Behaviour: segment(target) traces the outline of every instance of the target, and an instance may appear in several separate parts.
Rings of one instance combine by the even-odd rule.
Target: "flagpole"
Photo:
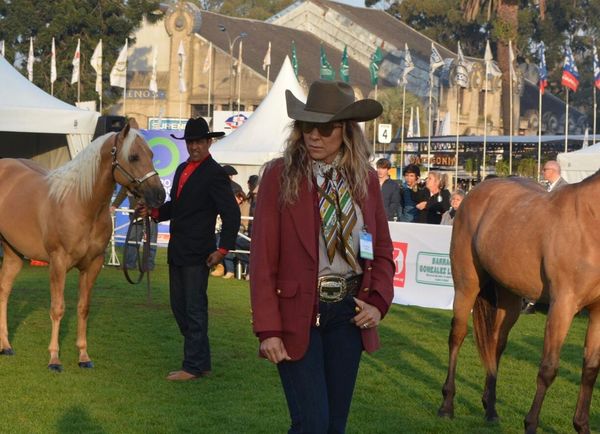
[[[405,102],[406,84],[404,84],[403,87],[402,109],[402,114],[401,135],[401,139],[400,150],[401,154],[400,163],[401,167],[404,167],[404,147],[405,125]]]
[[[596,130],[597,110],[596,89],[595,83],[593,86],[593,142],[591,143],[595,144],[596,142]]]
[[[211,111],[211,103],[212,79],[213,49],[212,42],[210,42],[209,47],[209,54],[210,58],[208,84],[208,111],[207,109],[208,115],[211,119],[211,124],[214,128],[214,123],[212,122]]]
[[[123,94],[123,116],[126,117],[126,91],[127,87],[126,84],[127,76],[126,78],[127,71],[125,71],[125,81],[123,89],[124,89]]]
[[[375,118],[373,121],[373,151],[375,154],[376,150],[376,130],[377,122]],[[377,102],[378,92],[378,86],[376,83],[375,88],[375,98],[374,98]]]
[[[457,114],[456,119],[457,117],[456,132],[456,140],[455,161],[455,174],[454,185],[457,186],[458,184],[458,171],[459,149],[459,132],[460,112],[460,108],[461,106],[459,101],[457,97]]]
[[[509,174],[512,174],[512,164],[513,142],[513,130],[514,132],[513,119],[514,115],[513,110],[513,87],[512,68],[512,64],[509,70],[509,91],[510,95],[509,102],[509,109],[510,113],[509,124]]]
[[[486,61],[485,74],[485,87],[484,102],[483,113],[484,127],[483,150],[483,179],[486,175],[487,168],[486,163],[487,139],[487,105],[489,89],[489,80],[488,76],[489,68],[488,66],[490,61]],[[458,141],[457,146],[458,148]]]
[[[565,111],[566,109],[565,120],[565,143],[564,150],[565,154],[567,151],[568,139],[568,135],[569,115],[569,89],[567,86],[566,99],[566,104]]]
[[[428,138],[427,153],[428,169],[428,173],[431,169],[431,137],[432,133],[431,129],[432,113],[431,115],[432,109],[432,97],[433,79],[432,74],[430,74],[429,95],[429,102],[428,125]]]
[[[541,140],[542,118],[542,91],[539,87],[538,114],[538,157],[537,166],[538,182],[540,181],[541,169]]]

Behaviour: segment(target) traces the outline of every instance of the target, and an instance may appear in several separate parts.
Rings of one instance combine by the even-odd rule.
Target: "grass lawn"
[[[145,284],[127,285],[121,271],[107,267],[100,274],[92,298],[88,338],[89,352],[97,367],[84,371],[77,366],[76,331],[77,273],[71,272],[68,277],[66,295],[67,310],[61,328],[61,357],[65,370],[60,375],[46,370],[50,329],[47,269],[26,266],[16,282],[9,304],[9,332],[16,356],[0,358],[0,433],[285,433],[288,421],[287,408],[275,367],[257,357],[257,341],[251,333],[248,282],[211,278],[209,283],[210,333],[213,361],[213,376],[198,381],[174,384],[165,380],[167,373],[180,367],[182,342],[169,308],[165,254],[161,249],[152,278],[152,301],[148,304]],[[480,401],[483,382],[483,372],[471,335],[466,340],[459,359],[455,419],[446,421],[436,416],[447,365],[447,339],[451,313],[446,311],[394,305],[381,327],[383,347],[376,355],[363,357],[348,428],[348,433],[519,433],[533,397],[545,319],[544,313],[522,316],[514,329],[501,366],[498,388],[500,424],[485,424]],[[576,401],[587,317],[577,316],[563,350],[559,375],[548,393],[542,412],[540,433],[563,433],[572,431],[571,421]],[[600,416],[595,399],[592,403],[591,427],[600,431]]]

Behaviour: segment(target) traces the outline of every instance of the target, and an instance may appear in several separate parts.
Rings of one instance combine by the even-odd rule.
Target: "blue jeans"
[[[184,345],[182,369],[187,372],[198,376],[203,372],[211,370],[211,360],[208,333],[208,307],[207,288],[209,269],[205,264],[194,266],[178,266],[170,264],[169,269],[171,308],[181,333],[184,338]]]
[[[319,303],[320,318],[320,326],[311,328],[309,346],[303,358],[297,361],[278,363],[278,369],[286,397],[291,419],[289,434],[305,433],[318,434],[344,434],[363,347],[359,328],[349,321],[355,314],[355,303],[351,295],[336,303]]]
[[[149,252],[149,261],[148,265],[150,270],[154,270],[155,264],[155,259],[157,248],[156,244],[158,231],[158,225],[152,218],[150,221],[150,233],[151,237],[150,242],[155,245],[150,245]],[[138,257],[142,257],[143,246],[141,244],[140,247],[139,252],[132,246],[126,250],[125,267],[128,269],[138,269]],[[144,234],[142,221],[130,222],[133,227],[131,231],[131,241],[141,242]]]

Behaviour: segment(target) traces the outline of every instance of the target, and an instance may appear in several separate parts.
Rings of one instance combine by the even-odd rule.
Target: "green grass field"
[[[9,305],[9,332],[16,356],[0,358],[0,433],[285,433],[288,421],[287,409],[275,367],[257,357],[257,341],[251,333],[248,282],[211,278],[209,285],[210,313],[210,334],[213,358],[213,376],[198,381],[174,384],[165,380],[166,373],[180,367],[182,344],[168,302],[167,270],[164,252],[160,252],[152,279],[152,302],[147,303],[146,285],[133,286],[126,283],[121,271],[107,267],[100,274],[92,299],[88,336],[89,352],[97,367],[84,371],[77,366],[76,331],[77,273],[69,273],[66,292],[67,309],[61,330],[63,373],[58,374],[47,371],[47,348],[50,332],[47,269],[26,266],[16,282]],[[498,389],[500,423],[490,425],[484,422],[480,400],[483,382],[483,371],[470,334],[463,346],[459,360],[455,419],[443,420],[436,416],[447,365],[447,338],[451,312],[394,305],[381,326],[383,348],[376,355],[363,357],[348,428],[348,433],[519,433],[533,396],[545,319],[544,314],[522,316],[514,329],[501,366]],[[571,433],[571,421],[576,401],[587,317],[579,316],[575,320],[563,351],[559,375],[548,394],[542,411],[540,433]],[[600,430],[600,418],[596,399],[592,404],[591,427]]]

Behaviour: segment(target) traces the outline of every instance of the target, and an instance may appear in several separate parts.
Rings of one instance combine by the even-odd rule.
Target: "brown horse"
[[[459,209],[454,222],[450,252],[455,291],[452,322],[449,338],[449,364],[447,378],[442,390],[444,399],[438,414],[452,418],[457,356],[467,332],[467,320],[472,309],[475,339],[486,373],[482,401],[487,421],[498,419],[495,406],[497,370],[510,330],[518,318],[522,299],[536,300],[547,290],[549,305],[542,358],[537,377],[537,388],[531,408],[524,421],[526,433],[534,433],[538,427],[540,410],[547,390],[557,374],[560,351],[575,314],[584,308],[590,311],[579,396],[573,420],[574,428],[581,433],[589,433],[589,414],[592,392],[600,365],[600,235],[598,228],[600,213],[600,172],[577,184],[570,185],[549,193],[536,183],[518,178],[486,180],[470,192]]]
[[[50,359],[48,367],[55,371],[62,371],[62,366],[59,357],[59,326],[64,313],[64,289],[66,272],[74,267],[79,269],[79,289],[77,343],[80,367],[91,368],[93,364],[88,354],[86,332],[91,289],[103,264],[105,250],[111,235],[110,199],[117,182],[128,188],[151,206],[159,206],[164,201],[165,192],[152,163],[152,152],[136,128],[136,121],[132,121],[119,133],[109,133],[95,140],[68,163],[54,171],[48,171],[27,159],[0,159],[0,231],[4,255],[0,276],[0,353],[6,355],[15,354],[8,339],[7,304],[14,280],[21,269],[23,256],[49,262],[51,301],[50,315],[52,324],[51,338],[49,346]]]

